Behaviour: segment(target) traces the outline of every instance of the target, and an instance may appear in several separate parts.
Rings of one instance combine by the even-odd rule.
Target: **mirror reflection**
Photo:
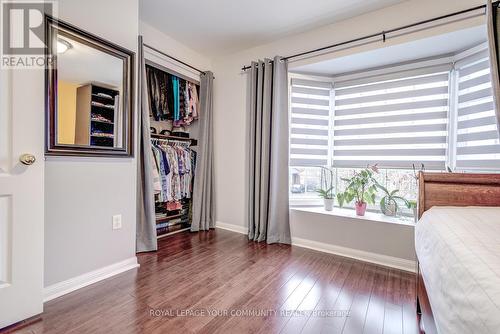
[[[59,32],[56,39],[57,59],[57,106],[56,141],[58,145],[76,145],[81,146],[119,148],[123,147],[123,81],[124,60],[90,46]]]

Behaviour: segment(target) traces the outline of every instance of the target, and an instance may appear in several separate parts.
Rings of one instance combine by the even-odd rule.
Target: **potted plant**
[[[333,191],[333,187],[326,189],[322,189],[316,190],[316,191],[322,199],[323,197],[324,203],[324,207],[326,211],[332,211],[334,202],[335,195]]]
[[[325,167],[321,167],[321,181],[320,179],[321,188],[316,191],[321,198],[323,198],[324,203],[324,207],[326,211],[333,211],[334,197],[335,199],[333,180],[333,171],[330,169]]]
[[[373,177],[373,173],[378,171],[375,165],[357,173],[349,179],[341,179],[344,181],[348,182],[345,193],[340,197],[343,197],[343,203],[348,203],[355,199],[355,204],[356,214],[363,217],[366,211],[367,204],[371,204],[375,203],[376,187],[376,181]]]
[[[384,196],[380,199],[380,208],[384,215],[389,216],[396,216],[399,208],[398,202],[401,202],[410,209],[410,204],[406,199],[402,197],[397,195],[399,189],[394,190],[390,191],[376,181],[375,186],[383,192],[384,192]]]

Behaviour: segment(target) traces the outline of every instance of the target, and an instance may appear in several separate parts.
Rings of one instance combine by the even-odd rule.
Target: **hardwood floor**
[[[270,245],[248,242],[246,236],[222,230],[203,233],[184,233],[161,239],[159,252],[139,255],[140,268],[119,275],[46,303],[40,320],[21,328],[8,330],[9,333],[107,333],[328,333],[419,333],[415,305],[415,275],[410,273],[301,248],[282,245]]]

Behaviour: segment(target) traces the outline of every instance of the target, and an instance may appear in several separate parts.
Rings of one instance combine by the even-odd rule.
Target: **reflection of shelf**
[[[104,135],[95,134],[91,134],[90,136],[96,138],[105,138],[112,139],[115,137],[112,135],[106,135],[102,136]]]
[[[110,112],[114,113],[115,110],[111,108],[107,107],[93,105],[90,107],[94,108],[98,108],[99,112],[104,111]]]
[[[95,119],[91,119],[91,122],[101,123],[103,124],[114,125],[114,123],[112,122],[103,121]]]
[[[191,142],[191,146],[195,146],[197,145],[197,141],[196,139],[183,137],[166,135],[156,134],[151,134],[151,138],[160,139],[174,140],[181,141]]]
[[[93,97],[101,98],[106,100],[113,101],[114,101],[114,98],[112,97],[103,96],[96,94],[92,94]]]
[[[118,97],[120,91],[94,84],[88,84],[77,88],[77,102],[75,134],[75,144],[108,147],[121,147],[122,131],[119,112]],[[107,96],[99,95],[101,93]]]

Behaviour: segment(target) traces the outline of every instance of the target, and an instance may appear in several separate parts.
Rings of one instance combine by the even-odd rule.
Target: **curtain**
[[[487,26],[490,57],[491,77],[492,87],[496,113],[497,123],[497,127],[500,135],[500,74],[499,70],[500,64],[499,46],[500,42],[499,38],[500,38],[498,9],[498,5],[493,5],[491,0],[487,0]]]
[[[277,56],[273,61],[266,59],[264,61],[252,62],[248,77],[247,106],[250,127],[249,132],[249,172],[248,187],[249,191],[248,222],[248,239],[260,242],[264,240],[268,243],[291,243],[289,219],[288,188],[289,135],[288,104],[288,76],[287,63],[282,58]]]
[[[200,87],[200,107],[199,128],[199,135],[193,191],[193,216],[192,220],[191,231],[208,230],[215,227],[215,202],[214,163],[213,114],[213,83],[214,77],[212,72],[208,71],[201,74]]]
[[[139,72],[138,79],[138,90],[139,88],[138,101],[139,113],[137,122],[138,135],[138,145],[137,162],[138,166],[137,183],[137,199],[138,203],[136,231],[136,248],[137,252],[157,251],[156,224],[154,202],[154,195],[152,175],[151,145],[150,138],[149,100],[147,88],[146,73],[146,68],[144,54],[144,49],[142,36],[139,36],[138,57],[138,68]]]

